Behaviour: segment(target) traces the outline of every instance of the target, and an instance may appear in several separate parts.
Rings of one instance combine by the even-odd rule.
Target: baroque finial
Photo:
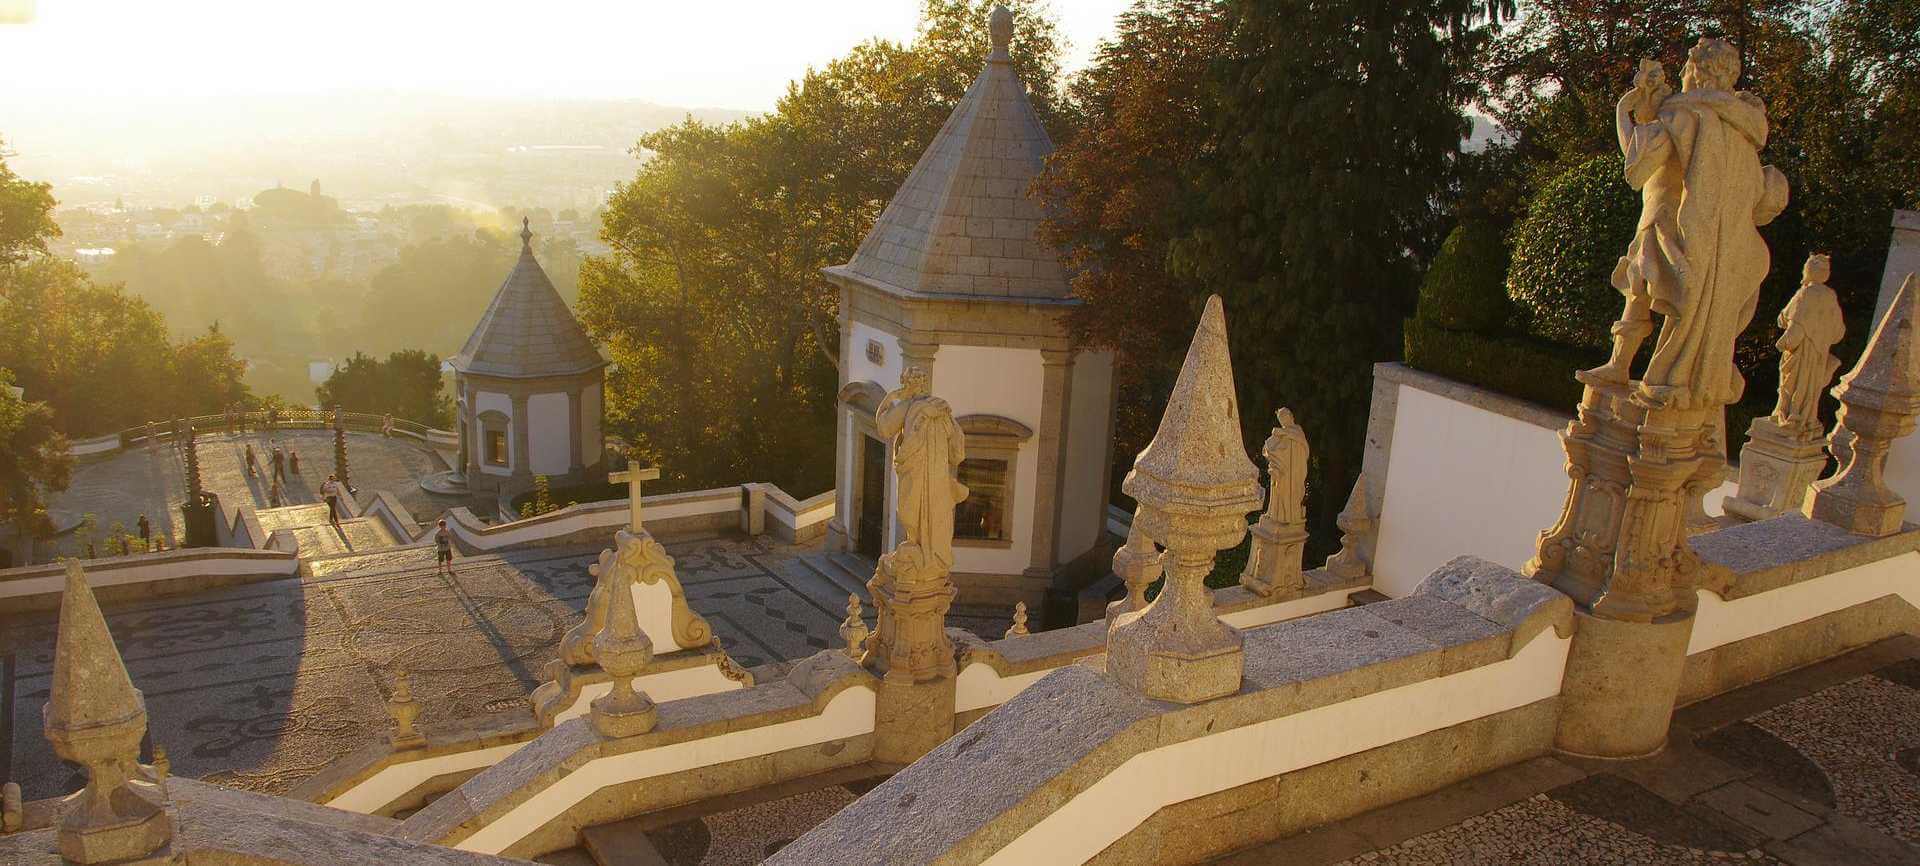
[[[996,4],[989,16],[989,28],[993,49],[993,58],[1004,59],[1008,56],[1008,51],[1014,28],[1013,13],[1004,5]]]
[[[530,218],[523,215],[523,227],[520,236],[523,242],[523,249],[530,250],[531,239],[533,235],[530,229]]]
[[[1008,638],[1030,634],[1028,626],[1028,616],[1027,607],[1024,600],[1016,603],[1013,613],[1011,625],[1002,636]]]

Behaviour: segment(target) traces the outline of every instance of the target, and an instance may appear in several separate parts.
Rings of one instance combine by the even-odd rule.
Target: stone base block
[[[1884,537],[1899,532],[1903,524],[1906,503],[1898,498],[1886,503],[1860,500],[1846,496],[1847,492],[1836,488],[1816,489],[1805,505],[1802,512],[1809,518],[1840,527],[1855,534],[1871,537]]]
[[[77,864],[121,863],[147,857],[164,848],[170,843],[173,829],[171,818],[164,806],[165,797],[150,783],[134,781],[114,792],[111,797],[113,818],[87,820],[89,811],[78,800],[87,796],[84,790],[69,797],[68,817],[62,823],[57,834],[58,847],[62,857]]]
[[[950,676],[915,684],[903,676],[888,676],[882,679],[877,699],[873,759],[883,763],[908,764],[930,751],[952,735],[954,728],[956,681]]]
[[[1117,680],[1154,699],[1192,704],[1237,693],[1240,689],[1244,670],[1244,639],[1238,630],[1220,622],[1221,638],[1214,646],[1180,649],[1156,648],[1175,641],[1159,639],[1151,629],[1138,628],[1145,614],[1122,614],[1109,630],[1108,672]]]
[[[1686,652],[1694,621],[1691,612],[1650,623],[1638,623],[1603,618],[1575,609],[1575,627],[1561,693],[1561,714],[1555,740],[1555,749],[1578,756],[1617,759],[1639,758],[1663,750],[1686,662]]]

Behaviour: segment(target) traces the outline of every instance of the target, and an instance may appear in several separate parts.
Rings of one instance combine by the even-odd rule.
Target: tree
[[[358,352],[339,367],[315,391],[322,407],[338,406],[347,411],[374,414],[391,414],[396,418],[436,426],[452,424],[452,406],[450,397],[445,395],[439,356],[420,350],[404,350],[390,354],[384,362]]]
[[[0,367],[0,525],[12,525],[18,531],[34,537],[44,537],[53,530],[45,509],[45,494],[63,492],[68,486],[71,464],[67,440],[56,430],[52,409],[42,402],[31,402],[13,394],[11,372]]]
[[[0,139],[0,267],[16,265],[33,253],[46,254],[46,241],[61,234],[51,215],[55,203],[50,184],[30,182],[20,178],[6,165],[6,158],[11,153],[6,149],[4,139]]]
[[[1309,510],[1319,544],[1330,544],[1334,519],[1359,468],[1374,362],[1398,357],[1402,321],[1412,310],[1418,279],[1446,227],[1438,206],[1467,125],[1460,107],[1472,93],[1465,75],[1482,32],[1466,26],[1484,7],[1469,0],[1368,1],[1340,5],[1292,0],[1245,0],[1228,4],[1230,34],[1223,56],[1208,75],[1219,96],[1210,148],[1195,182],[1200,197],[1193,227],[1171,247],[1172,267],[1225,298],[1247,441],[1261,442],[1278,407],[1291,407],[1314,443]]]
[[[636,149],[650,158],[618,191],[603,215],[602,236],[614,253],[581,264],[580,314],[588,330],[604,343],[615,364],[608,377],[608,426],[659,463],[675,484],[699,486],[762,478],[795,489],[818,489],[831,483],[837,294],[819,269],[845,262],[984,63],[988,1],[927,0],[913,45],[871,40],[792,84],[774,112],[721,126],[690,120],[644,136]],[[1013,4],[1017,23],[1012,59],[1043,106],[1049,104],[1058,67],[1056,30],[1031,1]]]
[[[1063,110],[1075,130],[1058,148],[1034,188],[1050,205],[1039,237],[1058,250],[1071,275],[1074,294],[1083,301],[1068,317],[1078,341],[1115,350],[1120,402],[1116,409],[1116,459],[1130,460],[1151,437],[1202,297],[1194,279],[1166,268],[1169,244],[1189,229],[1195,205],[1189,193],[1191,178],[1210,149],[1217,99],[1206,78],[1210,66],[1225,49],[1229,23],[1223,6],[1211,0],[1142,0],[1120,15],[1114,38],[1102,45],[1093,64],[1069,85]]]
[[[1541,190],[1512,232],[1512,263],[1506,278],[1508,296],[1526,313],[1526,329],[1534,335],[1569,346],[1603,349],[1611,345],[1610,326],[1620,316],[1624,297],[1611,286],[1611,275],[1639,216],[1639,197],[1624,181],[1622,159],[1617,154],[1595,157],[1562,173]]]
[[[515,262],[520,247],[518,237],[510,239],[491,229],[478,229],[465,236],[435,238],[401,250],[399,261],[378,271],[370,281],[354,344],[364,349],[394,351],[412,347],[451,354],[461,346]]]

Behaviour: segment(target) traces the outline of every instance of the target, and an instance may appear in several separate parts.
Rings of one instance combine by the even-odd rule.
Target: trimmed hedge
[[[1512,231],[1512,262],[1507,274],[1507,294],[1527,317],[1527,332],[1545,340],[1577,347],[1607,348],[1611,344],[1610,326],[1620,315],[1625,301],[1609,280],[1620,256],[1626,252],[1638,217],[1639,198],[1623,179],[1623,161],[1618,155],[1598,156],[1563,173],[1545,185],[1529,204],[1528,213]]]
[[[1455,227],[1447,237],[1422,282],[1418,303],[1418,317],[1447,330],[1497,334],[1507,327],[1514,312],[1505,284],[1509,255],[1499,227],[1477,220],[1466,220]]]
[[[1583,394],[1583,387],[1572,375],[1577,370],[1595,366],[1605,361],[1605,353],[1578,350],[1521,337],[1497,337],[1445,329],[1416,318],[1407,320],[1404,330],[1404,362],[1411,367],[1571,414]]]

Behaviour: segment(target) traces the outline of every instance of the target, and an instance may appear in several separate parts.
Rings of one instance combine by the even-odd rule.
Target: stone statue
[[[1819,429],[1819,402],[1841,361],[1829,351],[1844,335],[1845,322],[1834,291],[1825,284],[1830,274],[1830,260],[1826,255],[1812,254],[1804,265],[1802,285],[1780,314],[1777,322],[1784,332],[1775,345],[1781,352],[1778,400],[1771,417],[1781,428]]]
[[[1290,409],[1282,408],[1276,412],[1276,424],[1263,446],[1263,453],[1267,460],[1269,484],[1267,514],[1284,524],[1304,522],[1305,489],[1309,450],[1303,429],[1297,425]]]
[[[1788,199],[1785,176],[1758,160],[1768,134],[1765,107],[1757,97],[1733,89],[1741,69],[1738,51],[1724,39],[1704,38],[1689,52],[1680,93],[1674,93],[1660,63],[1643,61],[1633,85],[1616,106],[1616,126],[1628,183],[1642,194],[1642,212],[1627,252],[1616,267],[1612,284],[1627,296],[1626,310],[1614,327],[1613,353],[1606,365],[1582,374],[1583,381],[1625,382],[1635,353],[1651,330],[1650,311],[1662,314],[1664,322],[1639,388],[1640,398],[1655,406],[1678,409],[1717,407],[1737,400],[1745,386],[1732,361],[1734,338],[1753,317],[1760,283],[1769,269],[1768,250],[1756,229],[1782,212]]]
[[[954,476],[965,455],[964,437],[947,402],[931,395],[926,370],[912,366],[903,373],[901,387],[885,396],[876,412],[877,432],[892,439],[898,490],[898,516],[906,538],[902,546],[914,545],[924,557],[937,562],[942,570],[950,570],[953,562],[954,507],[968,496],[968,490]]]

